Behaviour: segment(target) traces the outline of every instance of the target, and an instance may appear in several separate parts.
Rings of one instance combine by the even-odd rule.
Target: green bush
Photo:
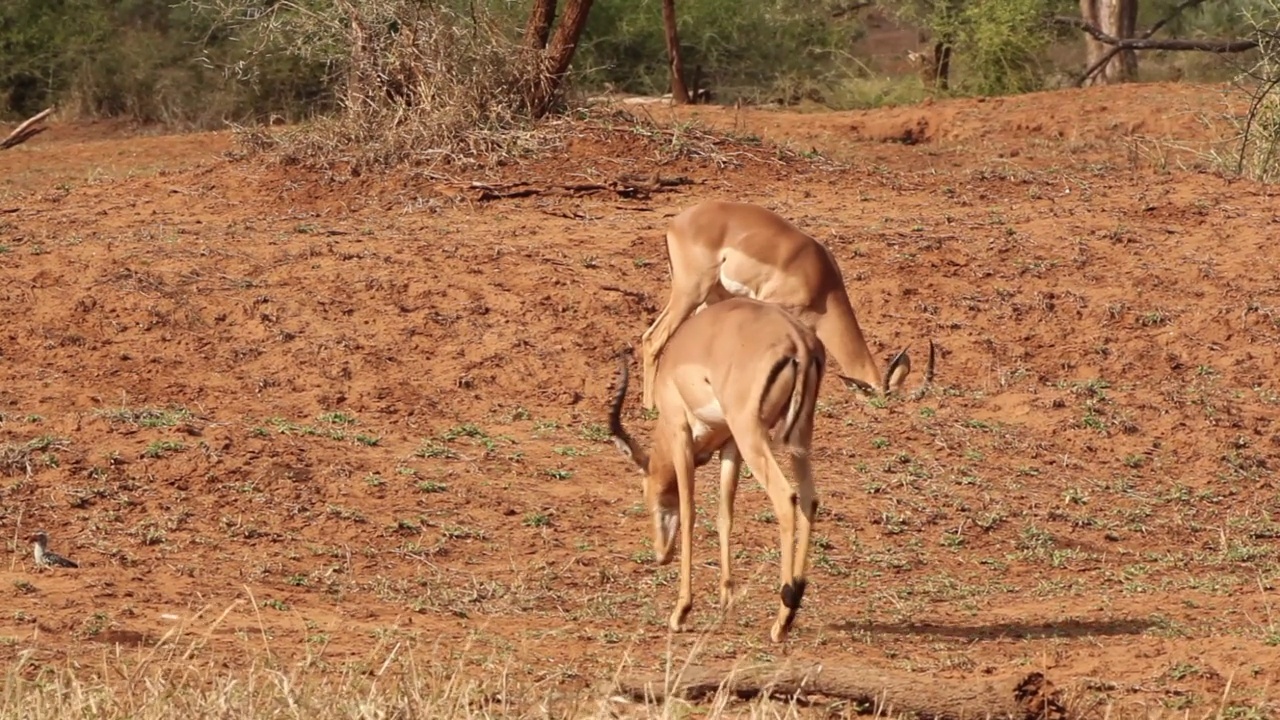
[[[1051,39],[1051,32],[1042,19],[1046,9],[1044,0],[977,0],[965,5],[958,18],[960,29],[956,50],[962,72],[958,86],[962,91],[982,95],[998,95],[1022,93],[1041,89],[1043,81],[1042,59]]]
[[[0,115],[24,117],[52,104],[78,117],[121,117],[144,123],[157,122],[180,127],[212,127],[228,119],[239,120],[276,114],[292,119],[327,107],[329,96],[324,65],[302,63],[280,54],[260,64],[254,82],[244,83],[226,75],[223,69],[237,66],[246,54],[241,39],[211,33],[211,21],[192,4],[175,4],[170,0],[9,0],[0,7]]]
[[[898,6],[897,13],[901,20],[927,28],[933,38],[950,38],[953,47],[950,88],[958,94],[997,95],[1042,90],[1047,53],[1056,32],[1043,18],[1048,13],[1071,14],[1073,4],[1060,0],[972,0],[966,3],[955,0],[909,0]]]

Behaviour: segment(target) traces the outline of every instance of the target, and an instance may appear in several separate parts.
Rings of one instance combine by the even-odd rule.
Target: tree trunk
[[[683,65],[680,54],[674,0],[663,0],[662,9],[665,34],[670,66],[670,79],[673,104],[686,104],[690,102],[690,96],[684,81]]]
[[[569,68],[581,34],[585,27],[593,0],[568,0],[561,17],[560,22],[551,36],[545,52],[544,69],[544,77],[535,90],[532,106],[534,116],[539,117],[549,112],[560,89],[563,79]]]
[[[949,90],[949,75],[952,52],[952,45],[949,38],[945,38],[934,44],[933,70],[935,75],[932,79],[934,86],[943,91]]]
[[[1134,38],[1137,34],[1138,0],[1121,0],[1120,38]],[[1138,66],[1136,51],[1128,51],[1119,53],[1118,59],[1122,62],[1124,78],[1132,80],[1136,79]]]
[[[556,0],[535,0],[534,6],[531,10],[524,34],[524,44],[539,51],[545,49],[550,35],[551,26],[554,18],[557,2]]]
[[[1082,19],[1108,35],[1120,39],[1132,39],[1136,34],[1137,0],[1080,0]],[[1090,79],[1090,84],[1110,84],[1134,79],[1137,71],[1137,56],[1133,50],[1127,49],[1119,52]],[[1098,62],[1110,51],[1110,47],[1090,36],[1086,36],[1087,65],[1091,66]]]

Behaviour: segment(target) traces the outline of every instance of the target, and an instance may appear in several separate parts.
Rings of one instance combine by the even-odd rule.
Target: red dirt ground
[[[229,134],[128,136],[111,127],[57,127],[0,157],[0,296],[7,311],[0,348],[0,529],[9,540],[0,658],[32,651],[38,664],[93,657],[113,643],[151,644],[179,622],[233,666],[266,644],[280,654],[377,663],[391,638],[441,641],[439,658],[508,666],[514,679],[570,692],[611,675],[624,660],[644,671],[662,667],[676,567],[653,567],[637,478],[602,433],[618,348],[637,341],[668,293],[663,230],[666,217],[704,197],[751,199],[781,212],[834,249],[871,346],[882,356],[933,337],[939,346],[937,387],[923,399],[869,406],[832,381],[824,385],[816,443],[821,545],[793,638],[782,648],[766,642],[776,574],[776,531],[759,488],[744,483],[734,541],[746,595],[727,623],[706,637],[702,660],[821,659],[968,679],[1038,669],[1082,697],[1098,693],[1119,708],[1207,711],[1221,704],[1257,707],[1280,678],[1280,619],[1271,611],[1280,574],[1276,431],[1280,213],[1266,188],[1206,171],[1204,118],[1223,112],[1218,88],[1150,85],[935,103],[873,112],[809,114],[706,108],[680,112],[825,155],[807,159],[748,142],[707,150],[691,133],[587,132],[554,158],[508,166],[495,177],[545,183],[608,179],[629,171],[684,175],[698,182],[647,198],[538,196],[484,202],[428,176],[326,181],[298,171],[222,155],[235,145]],[[716,622],[713,470],[702,471],[693,622],[702,629]],[[40,526],[82,569],[36,572],[22,536]],[[647,429],[632,388],[627,421]],[[680,657],[696,638],[674,639]]]

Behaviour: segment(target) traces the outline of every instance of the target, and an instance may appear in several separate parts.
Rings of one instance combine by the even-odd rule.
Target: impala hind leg
[[[795,597],[797,609],[806,587],[811,535],[818,508],[818,502],[809,453],[812,445],[814,414],[817,393],[821,382],[822,370],[819,366],[805,373],[806,393],[806,406],[801,411],[790,446],[786,448],[798,491],[797,548],[793,573],[793,586],[797,589]]]
[[[694,513],[694,478],[695,468],[692,444],[689,430],[686,426],[674,443],[672,456],[675,466],[679,499],[680,537],[680,574],[678,599],[669,621],[669,628],[676,633],[684,630],[686,618],[692,607],[692,565]]]
[[[808,560],[812,530],[819,504],[812,475],[812,466],[807,455],[793,454],[791,463],[798,487],[797,546],[793,569],[793,586],[796,590],[795,601],[797,611],[807,585],[807,576]]]
[[[798,499],[770,450],[770,443],[756,421],[744,427],[731,428],[743,459],[758,477],[772,503],[779,526],[780,544],[780,603],[775,621],[770,632],[771,640],[776,643],[785,640],[796,615],[804,589],[803,580],[797,585],[795,581],[795,545]]]
[[[719,500],[718,525],[720,548],[720,606],[722,610],[727,609],[731,603],[734,586],[731,575],[731,560],[730,541],[733,524],[734,507],[742,459],[734,442],[730,441],[720,449],[720,496]]]

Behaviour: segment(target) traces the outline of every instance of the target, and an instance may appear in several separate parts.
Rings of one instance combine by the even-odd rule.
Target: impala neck
[[[848,298],[842,297],[831,297],[828,302],[825,315],[816,320],[815,330],[826,347],[828,353],[838,364],[842,373],[868,384],[879,392],[884,392],[882,371],[869,349]]]

